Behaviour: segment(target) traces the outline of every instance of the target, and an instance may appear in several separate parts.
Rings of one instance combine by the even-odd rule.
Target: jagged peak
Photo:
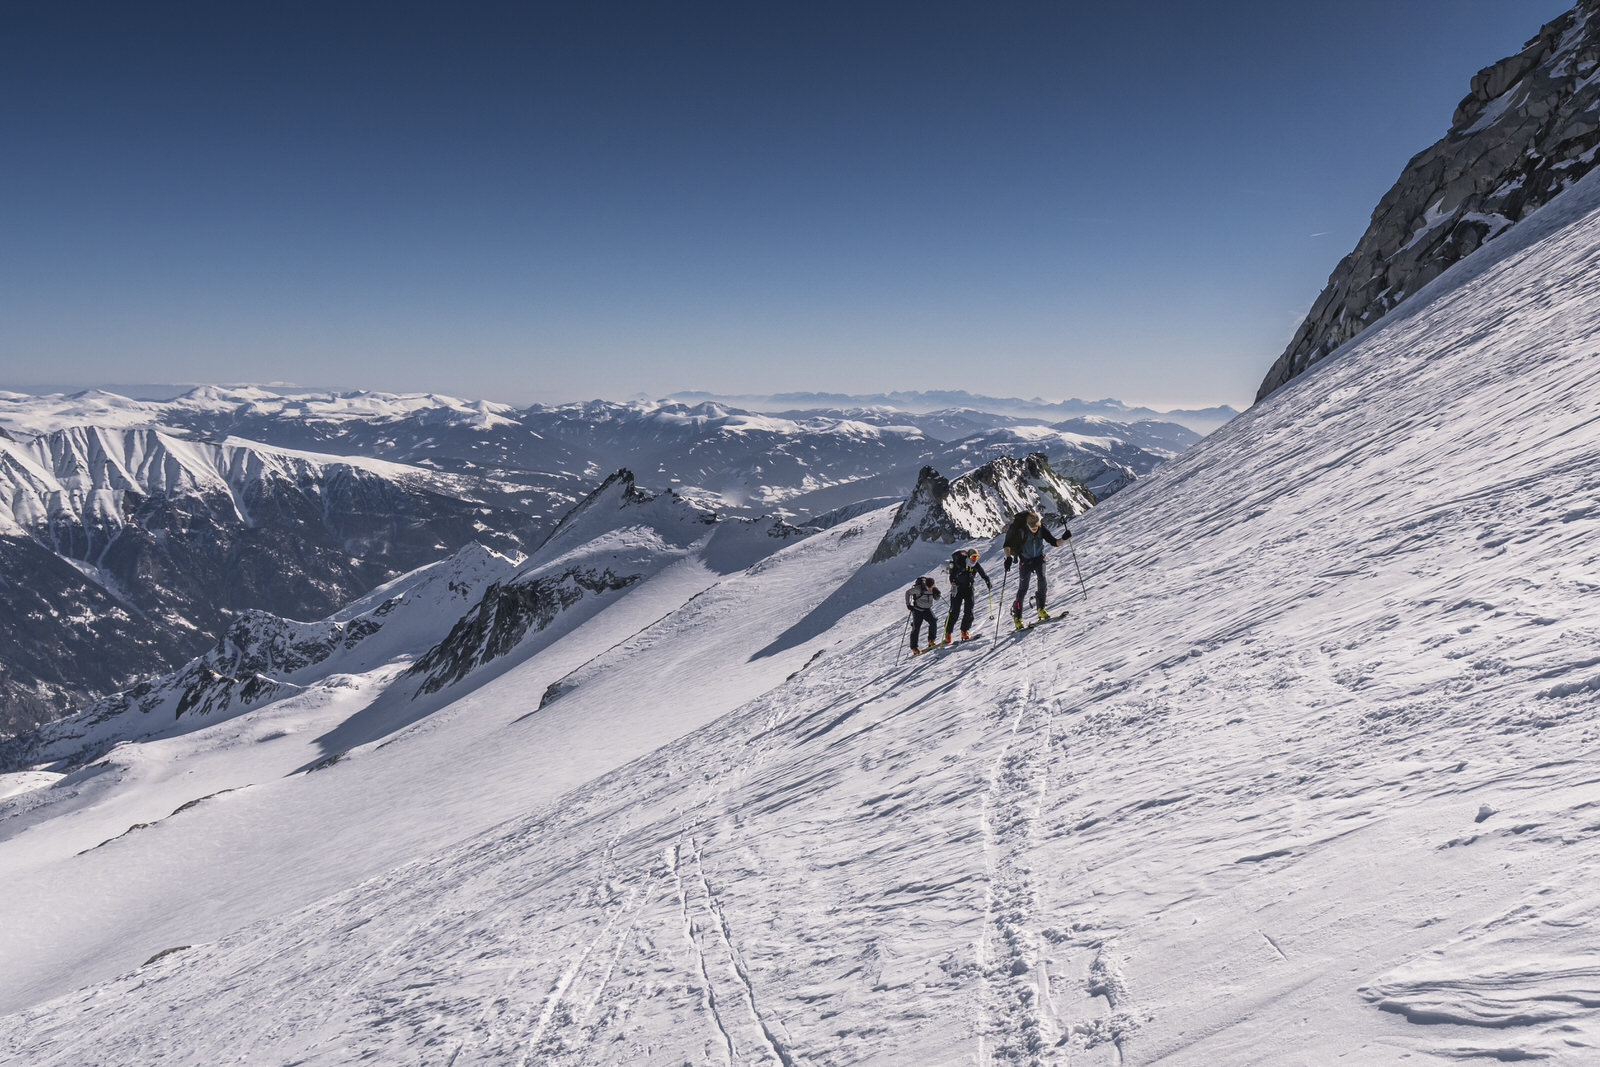
[[[918,542],[954,543],[997,536],[1013,516],[1024,510],[1036,510],[1048,520],[1058,522],[1083,513],[1096,502],[1091,492],[1073,481],[1056,474],[1044,453],[998,457],[951,481],[931,466],[923,466],[913,491],[900,508],[871,559],[877,563],[897,556]]]
[[[701,527],[722,522],[717,512],[700,509],[671,489],[652,491],[639,487],[632,471],[623,467],[609,476],[564,516],[534,553],[530,563],[557,550],[588,540],[621,526],[643,524],[663,529],[673,526]]]

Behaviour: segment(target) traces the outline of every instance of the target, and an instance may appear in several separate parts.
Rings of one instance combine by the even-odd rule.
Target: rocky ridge
[[[1554,198],[1595,166],[1600,144],[1600,0],[1584,0],[1542,28],[1519,52],[1478,72],[1454,115],[1447,135],[1413,158],[1373,212],[1371,223],[1354,250],[1341,261],[1285,351],[1272,366],[1257,392],[1260,400],[1323,359],[1466,256]]]
[[[775,519],[731,519],[700,509],[671,490],[652,492],[637,485],[632,471],[621,468],[570,511],[518,573],[490,587],[476,605],[456,623],[446,638],[411,665],[406,676],[419,682],[414,696],[436,693],[495,661],[502,661],[530,636],[545,631],[561,616],[583,603],[630,587],[673,560],[693,554],[708,571],[721,575],[744,569],[795,540],[817,533],[816,527],[800,527]]]
[[[1045,453],[1032,453],[1023,458],[1007,457],[997,458],[951,481],[931,467],[924,467],[914,490],[898,512],[871,559],[875,563],[894,558],[918,542],[954,543],[994,537],[1003,531],[1011,517],[1024,510],[1036,510],[1048,524],[1059,525],[1091,508],[1096,502],[1093,494],[1077,483],[1054,472]]]

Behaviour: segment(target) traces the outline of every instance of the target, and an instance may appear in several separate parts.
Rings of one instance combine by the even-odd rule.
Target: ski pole
[[[908,610],[905,623],[900,631],[897,632],[897,637],[899,649],[896,660],[896,666],[897,668],[903,656],[906,645],[906,640],[905,640],[912,617]]]
[[[1009,568],[1006,568],[1003,573],[1001,602],[1001,606],[1004,607],[1004,597],[1006,585],[1009,575]],[[994,639],[997,643],[999,634],[1000,622],[998,613],[996,613]]]
[[[1089,599],[1084,581],[1073,544],[1069,533],[1066,538],[1080,582],[1080,586],[1082,590],[1085,601]]]

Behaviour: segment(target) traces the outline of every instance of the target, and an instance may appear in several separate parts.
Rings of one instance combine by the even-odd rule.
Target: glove
[[[1007,555],[1004,562],[1004,569],[1007,573],[1012,568],[1014,561],[1013,557]]]

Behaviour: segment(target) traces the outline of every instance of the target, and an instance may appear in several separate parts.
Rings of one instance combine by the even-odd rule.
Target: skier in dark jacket
[[[1039,515],[1032,511],[1024,511],[1013,519],[1004,542],[1005,568],[1008,572],[1015,563],[1020,564],[1017,595],[1012,604],[1012,612],[1015,630],[1024,629],[1021,616],[1030,576],[1037,577],[1036,607],[1039,621],[1051,618],[1046,608],[1047,591],[1044,570],[1044,550],[1046,544],[1060,546],[1070,538],[1070,530],[1064,529],[1060,537],[1053,536],[1041,523]]]
[[[961,614],[960,633],[963,640],[970,639],[969,631],[973,620],[975,585],[975,580],[981,578],[991,590],[992,582],[978,562],[979,554],[977,548],[955,551],[948,567],[948,573],[952,591],[944,631],[945,644],[951,643],[958,612]]]
[[[936,633],[937,621],[932,609],[934,602],[943,596],[932,578],[919,577],[911,588],[907,590],[905,596],[907,608],[912,614],[912,625],[910,635],[910,646],[913,654],[920,654],[919,637],[924,622],[927,627],[927,649],[936,648]]]

